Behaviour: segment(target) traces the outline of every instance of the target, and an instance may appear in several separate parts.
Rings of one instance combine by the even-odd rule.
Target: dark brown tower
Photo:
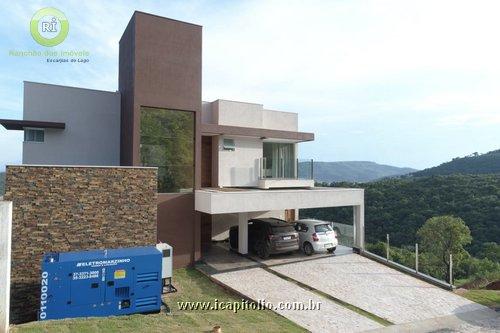
[[[192,112],[194,116],[193,181],[194,189],[200,188],[201,178],[201,139],[200,124],[201,120],[202,50],[202,26],[183,22],[135,11],[120,41],[119,60],[119,89],[121,93],[121,165],[141,165],[140,149],[141,135],[141,108],[145,107]],[[191,191],[186,193],[159,193],[158,198],[158,240],[170,243],[174,248],[174,265],[178,267],[188,265],[200,257],[200,216],[194,210],[194,193]]]

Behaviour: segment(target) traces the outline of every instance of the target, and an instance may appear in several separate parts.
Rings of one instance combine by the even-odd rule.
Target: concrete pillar
[[[354,228],[354,247],[361,250],[364,250],[364,240],[365,236],[364,219],[364,204],[361,205],[353,206],[353,210],[354,222],[353,220]]]
[[[0,332],[8,332],[9,328],[10,293],[11,256],[11,245],[12,223],[12,202],[0,201]]]
[[[248,213],[238,213],[238,252],[241,254],[247,254],[248,252]]]

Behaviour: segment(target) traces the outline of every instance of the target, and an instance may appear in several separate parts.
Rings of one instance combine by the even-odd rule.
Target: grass
[[[193,268],[174,270],[174,284],[179,292],[166,295],[165,300],[172,312],[172,316],[164,313],[157,314],[124,316],[103,318],[70,319],[57,321],[35,322],[13,326],[10,332],[21,333],[64,333],[77,332],[81,333],[114,332],[209,332],[215,325],[220,325],[223,332],[246,332],[250,331],[285,332],[305,332],[305,330],[285,318],[280,316],[269,310],[241,310],[235,313],[231,310],[179,310],[177,302],[190,301],[213,301],[217,298],[220,302],[241,302],[241,299],[227,292]]]
[[[466,298],[477,303],[487,306],[491,308],[500,308],[500,290],[469,290],[460,295]]]

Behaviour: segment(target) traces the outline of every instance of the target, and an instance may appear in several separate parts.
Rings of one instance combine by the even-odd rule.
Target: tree
[[[500,263],[500,245],[495,242],[487,242],[483,244],[483,248],[481,252],[477,255],[481,258],[486,258],[494,262]]]
[[[428,219],[422,227],[418,230],[417,234],[421,241],[421,247],[429,257],[429,264],[439,266],[435,268],[441,271],[445,277],[446,281],[449,281],[450,254],[452,254],[454,265],[460,265],[461,261],[469,257],[468,253],[463,246],[470,244],[472,239],[469,229],[463,220],[457,217],[449,216],[439,216]]]

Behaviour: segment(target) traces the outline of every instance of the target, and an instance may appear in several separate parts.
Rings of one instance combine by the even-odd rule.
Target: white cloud
[[[499,123],[500,98],[500,46],[497,35],[500,30],[500,1],[421,0],[284,1],[211,2],[207,1],[145,1],[131,2],[109,1],[34,1],[21,4],[11,1],[2,5],[5,14],[0,26],[1,45],[10,48],[24,41],[25,48],[33,44],[29,37],[25,38],[25,23],[36,9],[50,5],[63,9],[71,18],[71,34],[67,47],[88,48],[93,52],[93,63],[49,76],[44,70],[29,71],[21,67],[6,70],[1,95],[15,109],[17,97],[9,89],[13,80],[29,79],[108,90],[117,89],[118,41],[132,13],[136,9],[203,25],[203,99],[224,98],[262,103],[269,108],[299,112],[300,129],[318,132],[316,143],[304,145],[303,155],[317,159],[373,159],[381,162],[422,167],[438,163],[452,156],[495,148],[500,140],[500,134],[494,130]],[[433,143],[442,136],[450,139]]]
[[[2,126],[0,129],[0,139],[1,137],[0,146],[0,171],[5,171],[5,165],[12,164],[20,164],[22,161],[22,146],[23,136],[22,132],[16,131],[10,131],[4,130]]]

